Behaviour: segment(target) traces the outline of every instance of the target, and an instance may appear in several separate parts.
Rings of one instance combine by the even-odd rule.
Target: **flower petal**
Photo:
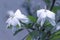
[[[14,17],[12,20],[12,22],[13,20],[12,25],[17,25],[17,23],[20,27],[21,26],[19,20]]]
[[[56,29],[56,30],[60,30],[60,21],[58,24],[57,22]]]
[[[15,18],[9,17],[11,18],[7,18],[9,19],[5,22],[8,23],[9,25],[16,26],[18,24],[20,26],[21,26],[19,20],[14,17]]]
[[[18,8],[15,13],[15,17],[19,19],[21,19],[21,14],[22,14],[20,10]]]
[[[21,12],[18,8],[17,11],[15,13],[15,17],[25,23],[29,21],[29,19],[27,18],[28,17],[21,13]]]
[[[42,17],[42,18],[46,17],[46,14],[45,9],[40,9],[42,10],[38,10],[37,13],[37,17]]]
[[[37,23],[41,23],[41,25],[42,27],[46,19],[47,15],[45,9],[42,9],[37,11],[37,16],[38,18]]]
[[[19,19],[26,19],[27,17],[23,14],[21,12],[18,8],[15,13],[15,17]]]
[[[56,23],[55,20],[48,18],[47,18],[53,27],[54,25],[55,27]]]
[[[45,18],[41,20],[41,26],[43,26],[43,25],[46,20]]]
[[[12,20],[12,17],[11,17],[7,19],[6,23],[10,24]]]
[[[55,13],[51,12],[52,11],[47,10],[47,17],[51,18],[51,19],[55,20]]]
[[[42,18],[38,18],[37,23],[41,25],[42,27],[43,25],[46,20],[45,18],[41,19]]]

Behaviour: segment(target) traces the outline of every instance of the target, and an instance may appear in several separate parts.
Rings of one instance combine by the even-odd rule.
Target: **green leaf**
[[[32,40],[32,38],[29,34],[26,39],[27,40]]]
[[[54,6],[52,10],[55,14],[59,9],[60,11],[60,6]]]
[[[28,17],[31,21],[35,23],[37,19],[34,17],[29,15]]]
[[[60,40],[60,30],[57,31],[51,35],[50,40]]]
[[[23,30],[24,29],[18,29],[18,31],[17,29],[13,35],[14,35],[14,36],[19,33],[19,32]]]

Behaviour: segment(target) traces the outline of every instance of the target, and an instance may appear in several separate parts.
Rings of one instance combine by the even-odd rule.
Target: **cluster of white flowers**
[[[25,23],[28,23],[29,20],[28,20],[27,16],[26,16],[23,14],[21,12],[18,8],[15,13],[12,11],[8,11],[9,17],[6,22],[8,25],[7,26],[13,25],[11,26],[16,26],[18,24],[21,28],[21,22],[20,24],[19,20]]]
[[[19,20],[25,23],[28,23],[29,21],[29,19],[27,18],[28,17],[21,13],[21,12],[18,8],[15,13],[12,11],[8,11],[9,15],[9,17],[7,21],[5,22],[9,24],[7,26],[13,25],[11,26],[16,26],[18,24],[21,28],[21,22],[20,24]],[[52,12],[52,11],[44,9],[39,9],[41,10],[37,10],[37,16],[38,18],[37,23],[39,23],[42,27],[47,19],[51,24],[52,26],[56,26],[55,17],[55,13]],[[60,29],[60,28],[57,24],[57,29]]]

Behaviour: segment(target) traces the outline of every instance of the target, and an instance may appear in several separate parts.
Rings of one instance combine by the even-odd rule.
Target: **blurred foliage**
[[[50,40],[60,40],[60,30],[59,30],[55,32],[51,35]]]
[[[54,6],[52,10],[54,13],[57,13],[58,10],[60,10],[60,6]]]
[[[32,40],[34,37],[34,39],[37,38],[38,34],[39,35],[38,31],[34,30],[35,31],[30,32],[26,39],[30,40],[29,38],[31,38],[31,40]],[[33,36],[33,34],[34,34],[34,35]]]
[[[32,40],[32,38],[29,34],[26,39],[27,40]]]

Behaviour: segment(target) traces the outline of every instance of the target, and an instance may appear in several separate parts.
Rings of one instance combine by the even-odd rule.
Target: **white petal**
[[[41,25],[42,27],[46,19],[44,18],[42,19],[38,18],[37,23]]]
[[[41,12],[40,17],[42,19],[47,17],[46,12]]]
[[[45,9],[40,9],[42,10],[38,10],[37,13],[37,17],[42,17],[42,18],[46,17],[46,14]]]
[[[42,27],[45,21],[47,16],[46,13],[45,9],[42,9],[37,11],[37,16],[38,18],[37,23],[41,23],[41,25]]]
[[[22,14],[20,10],[18,8],[15,13],[15,17],[19,19],[21,18],[21,14]]]
[[[37,23],[39,24],[41,21],[40,17],[39,19],[38,17]]]
[[[60,21],[58,24],[57,22],[56,29],[56,30],[60,30]]]
[[[56,23],[55,20],[48,18],[47,18],[53,27],[54,25],[55,27]]]
[[[47,16],[52,19],[55,20],[55,13],[51,12],[52,11],[47,10]]]
[[[7,24],[11,23],[12,19],[12,17],[11,17],[7,19],[6,23],[9,23]]]
[[[37,17],[39,17],[43,18],[47,16],[48,17],[55,20],[55,13],[52,12],[48,10],[45,11],[45,9],[40,9],[42,10],[38,10],[37,13]]]
[[[18,24],[20,26],[21,26],[19,22],[19,20],[14,17],[15,18],[9,17],[11,18],[7,18],[9,19],[5,22],[8,23],[10,25],[16,26]]]
[[[29,19],[22,19],[21,22],[25,23],[29,23]]]
[[[41,22],[41,26],[43,26],[43,25],[46,20],[47,19],[42,19]]]
[[[28,16],[26,16],[23,14],[21,12],[18,8],[17,11],[15,13],[15,17],[23,22],[25,22],[25,23],[29,21],[27,17]]]
[[[13,18],[11,17],[9,18],[8,18],[6,22],[8,26],[13,25],[14,27]]]
[[[27,17],[23,14],[21,12],[18,8],[15,13],[15,17],[19,19],[26,19]]]
[[[15,18],[13,18],[12,21],[12,25],[17,25],[17,23],[20,27],[21,26],[19,20]]]

